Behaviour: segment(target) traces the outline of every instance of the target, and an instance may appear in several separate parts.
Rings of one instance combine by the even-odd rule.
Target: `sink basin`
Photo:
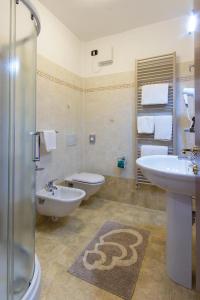
[[[43,215],[57,217],[63,217],[71,213],[75,208],[79,206],[82,201],[82,200],[86,195],[85,191],[84,191],[80,189],[72,188],[68,187],[56,186],[57,189],[52,192],[49,192],[44,189],[41,190],[36,194],[37,198],[36,204],[38,212]]]
[[[167,244],[166,257],[167,271],[170,278],[179,284],[187,288],[192,288],[192,196],[195,195],[195,180],[196,176],[193,174],[191,162],[183,159],[179,160],[177,156],[157,155],[153,156],[144,156],[136,160],[137,165],[141,170],[144,176],[151,182],[167,191],[166,197],[167,203]]]
[[[182,159],[180,160],[177,156],[157,155],[152,156],[146,156],[139,158],[136,162],[138,166],[142,171],[145,177],[154,184],[168,191],[176,193],[181,194],[192,196],[195,194],[195,176],[193,173],[190,161]]]

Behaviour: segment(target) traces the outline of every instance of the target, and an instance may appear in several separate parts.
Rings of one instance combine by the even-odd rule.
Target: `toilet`
[[[101,175],[92,173],[80,172],[82,173],[77,173],[72,175],[65,178],[65,182],[67,186],[76,188],[84,190],[86,193],[86,195],[84,199],[82,200],[86,200],[93,195],[98,192],[101,187],[105,182],[105,177]]]

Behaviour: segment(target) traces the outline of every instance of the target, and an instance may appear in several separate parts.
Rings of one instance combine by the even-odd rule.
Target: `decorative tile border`
[[[104,91],[108,91],[122,89],[126,89],[135,87],[135,83],[133,81],[132,83],[116,84],[117,85],[102,86],[94,88],[91,88],[85,89],[85,92],[88,93]],[[190,81],[194,80],[194,76],[192,75],[181,75],[176,78],[177,81]]]
[[[85,89],[85,92],[88,93],[99,91],[103,91],[112,90],[122,89],[133,88],[135,85],[133,81],[132,83],[128,83],[118,84],[114,85],[104,86],[93,88],[91,88]]]
[[[60,79],[49,74],[40,70],[37,70],[37,74],[38,76],[46,79],[57,84],[73,89],[80,92],[91,93],[96,92],[109,91],[125,89],[134,88],[135,84],[134,82],[126,83],[120,83],[112,85],[95,87],[96,88],[83,88]],[[176,77],[177,81],[190,81],[194,80],[194,75],[190,74],[186,74]]]
[[[77,91],[82,92],[84,91],[84,89],[68,82],[60,79],[51,75],[48,74],[42,71],[38,70],[37,71],[37,75],[48,80],[60,85],[73,89]]]

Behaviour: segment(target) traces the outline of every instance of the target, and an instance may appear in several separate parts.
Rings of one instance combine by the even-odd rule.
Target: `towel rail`
[[[135,80],[136,84],[135,92],[136,98],[136,123],[138,115],[139,116],[151,114],[151,115],[166,114],[170,113],[173,117],[173,123],[172,140],[155,140],[153,135],[142,134],[138,134],[136,125],[135,123],[136,133],[136,149],[135,154],[137,160],[141,155],[141,145],[168,145],[168,154],[171,155],[176,154],[176,136],[175,113],[175,107],[176,75],[176,52],[167,54],[143,59],[136,60],[136,76]],[[162,104],[154,105],[142,105],[142,86],[149,84],[157,84],[160,83],[169,83],[168,103],[163,105]],[[136,167],[136,184],[151,184],[143,175],[140,169]]]
[[[41,130],[42,131],[37,131],[36,134],[40,134],[44,132]],[[57,135],[58,133],[60,132],[56,130],[55,131]]]
[[[41,153],[41,134],[44,132],[41,130],[39,131],[37,131],[33,133],[31,133],[33,136],[33,160],[34,162],[38,162],[40,161]],[[34,170],[39,171],[44,170],[44,168],[39,168],[36,164],[36,169]],[[57,135],[60,132],[56,130],[55,131]]]

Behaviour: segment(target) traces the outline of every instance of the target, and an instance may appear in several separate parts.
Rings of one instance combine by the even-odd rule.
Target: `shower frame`
[[[1,167],[2,169],[0,174],[2,181],[0,187],[2,191],[0,191],[0,210],[1,218],[0,243],[1,249],[0,288],[1,300],[36,299],[25,295],[29,292],[32,280],[35,279],[35,268],[39,269],[39,265],[37,259],[35,265],[35,249],[30,250],[34,253],[31,260],[32,262],[32,274],[26,283],[20,282],[20,288],[24,287],[24,289],[14,291],[19,282],[13,282],[16,277],[15,270],[20,268],[16,254],[16,248],[19,248],[20,256],[22,260],[21,266],[26,268],[26,262],[23,263],[23,257],[28,255],[25,251],[24,245],[18,245],[14,239],[17,225],[15,218],[16,211],[23,206],[23,202],[17,207],[19,203],[14,203],[19,195],[15,196],[20,190],[15,172],[18,158],[16,153],[16,140],[22,137],[24,141],[24,145],[28,144],[26,149],[33,149],[34,141],[29,130],[30,126],[35,132],[35,103],[36,71],[36,41],[41,29],[40,19],[37,12],[29,0],[6,0],[1,3],[1,7],[5,14],[2,18],[1,26],[5,20],[6,27],[2,29],[6,34],[1,33],[0,48],[1,83],[0,100],[1,120],[2,130],[0,133],[0,137],[2,144],[0,156]],[[35,211],[34,207],[35,181],[35,170],[35,165],[32,159],[32,150],[26,155],[29,158],[28,163],[32,171],[29,194],[31,197],[22,199],[31,202],[29,208],[32,207],[31,218],[30,225],[27,217],[27,228],[32,226],[33,240],[30,244],[34,245],[34,219]],[[23,109],[21,113],[28,112],[29,100],[31,103],[29,108],[34,110],[32,119],[19,126],[16,122],[20,115],[16,116],[19,109],[16,105],[20,105]],[[17,25],[21,23],[20,14],[25,12],[24,18],[27,18],[24,27],[25,34],[20,32],[21,27]],[[17,222],[24,218],[22,210],[21,212],[22,216],[18,215]],[[26,61],[22,61],[24,52],[27,56]],[[27,90],[29,89],[33,92],[30,98]],[[30,30],[30,36],[23,36]],[[24,131],[19,131],[24,124]],[[19,231],[18,238],[22,235]],[[19,82],[23,78],[25,82]],[[25,47],[21,51],[20,47]],[[30,56],[26,54],[30,51]],[[25,71],[28,72],[26,78]],[[21,153],[18,148],[17,153]],[[20,133],[20,137],[16,135]],[[26,118],[26,113],[23,117]],[[27,183],[25,178],[24,183]],[[25,107],[22,101],[24,101]]]

